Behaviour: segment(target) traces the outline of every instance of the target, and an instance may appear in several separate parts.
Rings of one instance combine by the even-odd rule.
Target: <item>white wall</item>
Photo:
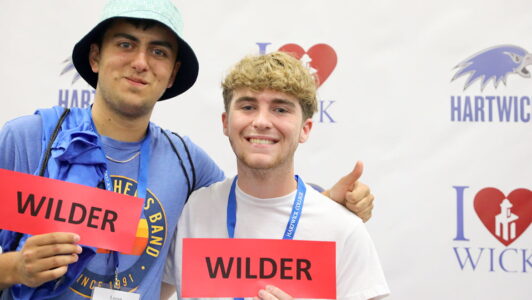
[[[482,91],[478,80],[464,91],[467,75],[451,81],[456,71],[455,66],[472,55],[497,45],[510,44],[532,51],[532,2],[524,0],[489,1],[474,0],[456,1],[319,1],[315,0],[281,1],[176,1],[185,19],[185,37],[194,48],[200,61],[200,74],[197,84],[184,95],[157,105],[153,120],[163,126],[192,137],[231,175],[235,170],[232,153],[221,130],[220,116],[223,108],[219,83],[225,71],[245,54],[259,53],[258,43],[270,43],[266,51],[275,50],[286,44],[296,43],[306,50],[322,42],[333,47],[338,59],[337,65],[318,92],[326,112],[318,112],[310,141],[300,147],[297,160],[298,172],[307,180],[329,187],[340,175],[349,171],[357,160],[364,161],[366,168],[363,178],[376,196],[374,216],[367,225],[379,252],[392,292],[390,299],[530,299],[532,272],[532,233],[530,227],[508,246],[497,240],[483,224],[475,211],[475,197],[480,190],[489,187],[497,188],[505,195],[519,188],[530,189],[532,174],[530,116],[532,109],[532,98],[532,80],[512,73],[496,89],[491,81]],[[0,25],[2,29],[0,79],[3,96],[0,112],[0,124],[19,115],[31,113],[37,108],[58,105],[60,90],[90,97],[91,89],[82,80],[72,84],[73,71],[60,75],[73,46],[95,23],[104,2],[72,0],[38,1],[1,0]],[[475,109],[468,118],[466,106],[460,107],[467,120],[460,122],[451,120],[451,97],[483,98],[485,122],[475,121]],[[499,120],[499,107],[492,101],[493,119],[488,121],[488,96],[518,96],[517,123],[511,109],[509,122]],[[514,213],[520,217],[521,230],[532,218],[532,197],[530,190],[520,205],[514,204]],[[476,203],[498,204],[478,195]],[[458,199],[462,199],[463,215],[457,214]],[[479,214],[492,219],[495,214],[482,210]],[[472,259],[462,267],[468,250]],[[462,198],[456,193],[464,190]],[[464,220],[459,231],[459,220]]]

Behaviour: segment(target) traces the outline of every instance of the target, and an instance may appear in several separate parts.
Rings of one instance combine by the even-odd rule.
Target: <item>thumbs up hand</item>
[[[361,176],[363,172],[363,163],[359,161],[355,165],[354,169],[348,174],[340,179],[332,188],[323,192],[323,194],[345,206],[359,217],[365,222],[369,220],[372,213],[374,197],[371,192],[368,186],[358,180]]]

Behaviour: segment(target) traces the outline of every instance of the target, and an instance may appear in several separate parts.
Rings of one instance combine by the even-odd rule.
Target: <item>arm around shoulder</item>
[[[363,164],[359,160],[352,171],[342,178],[330,189],[323,191],[322,194],[331,199],[345,206],[346,208],[366,222],[370,219],[372,214],[374,197],[367,185],[358,180],[362,174],[363,170]]]
[[[187,147],[187,151],[189,152],[193,167],[196,179],[194,190],[204,187],[208,186],[216,182],[222,181],[225,177],[224,173],[207,153],[207,152],[193,142],[186,135],[183,139]]]

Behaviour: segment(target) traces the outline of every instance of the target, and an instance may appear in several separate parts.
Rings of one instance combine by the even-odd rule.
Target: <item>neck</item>
[[[101,102],[95,101],[92,107],[92,118],[97,131],[100,135],[109,137],[116,140],[126,142],[136,142],[141,140],[145,137],[151,114],[135,118],[128,118],[104,107]]]
[[[293,165],[289,170],[279,168],[263,170],[259,169],[253,169],[243,166],[239,163],[237,168],[238,170],[238,187],[244,192],[252,196],[259,198],[272,198],[284,196],[294,191],[297,187],[297,182],[294,177]]]

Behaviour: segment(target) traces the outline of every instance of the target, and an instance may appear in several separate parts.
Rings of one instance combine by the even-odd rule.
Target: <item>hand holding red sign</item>
[[[267,290],[261,291],[265,299],[276,294],[276,299],[289,299],[293,296],[299,298],[315,298],[336,299],[336,269],[335,242],[327,242],[292,240],[242,239],[222,239],[184,238],[183,243],[182,258],[182,297],[249,297],[256,296],[262,288]],[[266,288],[267,285],[275,285],[278,289],[270,286]]]
[[[276,287],[271,285],[266,285],[265,289],[261,289],[258,294],[259,297],[255,297],[254,299],[273,300],[277,299],[280,300],[291,300],[294,298],[280,289]]]
[[[77,243],[80,239],[78,235],[70,233],[50,233],[48,234],[38,235],[28,238],[21,251],[11,253],[10,255],[16,256],[11,259],[13,266],[13,270],[12,274],[14,283],[20,283],[32,287],[37,287],[44,283],[58,278],[62,276],[66,273],[68,265],[77,261],[82,249]]]
[[[0,209],[0,229],[4,229],[33,235],[56,232],[70,232],[75,233],[80,237],[79,242],[85,245],[128,253],[132,251],[140,215],[142,209],[143,199],[138,198],[77,184],[0,169],[0,190],[2,194],[2,209]],[[60,243],[62,242],[40,242],[40,245]]]

